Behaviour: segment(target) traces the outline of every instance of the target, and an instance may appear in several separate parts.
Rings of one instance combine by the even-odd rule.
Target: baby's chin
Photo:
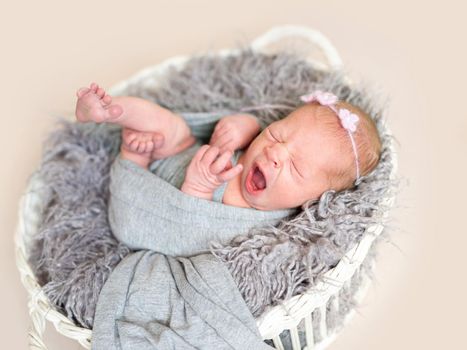
[[[253,208],[259,210],[265,211],[280,210],[279,208],[272,207],[267,199],[265,191],[266,191],[266,189],[259,192],[260,193],[253,194],[249,193],[249,192],[246,187],[245,182],[246,181],[242,181],[241,188],[242,195],[245,201],[250,208]]]

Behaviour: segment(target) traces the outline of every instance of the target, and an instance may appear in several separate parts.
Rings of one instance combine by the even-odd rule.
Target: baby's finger
[[[241,164],[237,164],[236,166],[218,175],[217,176],[220,181],[225,182],[229,181],[239,174],[240,174],[243,169],[243,167]]]
[[[220,147],[219,148],[221,140],[219,139],[216,140],[214,140],[209,143],[211,144],[209,145],[214,146],[218,148],[222,151]]]
[[[212,135],[209,142],[210,145],[215,145],[216,141],[217,141],[217,137],[215,133],[213,134]]]
[[[232,148],[232,143],[233,139],[231,138],[227,138],[229,139],[223,140],[221,141],[223,142],[218,145],[219,149],[224,150],[228,150],[235,151]]]
[[[225,127],[227,125],[221,121],[220,121],[215,125],[214,130],[215,131],[219,131]]]
[[[208,145],[209,148],[207,150],[204,154],[201,159],[201,162],[208,164],[212,164],[217,157],[219,153],[219,148],[215,146],[210,146]]]
[[[233,166],[232,162],[233,161],[229,160],[226,165],[224,169],[224,170],[228,170],[232,168]]]
[[[210,167],[210,171],[214,174],[218,174],[219,173],[226,168],[226,166],[230,159],[232,155],[232,152],[227,151],[220,154],[220,156],[212,163]]]
[[[219,130],[217,133],[218,137],[223,137],[229,133],[230,132],[230,128],[224,128],[226,129]]]
[[[211,142],[209,143],[213,144],[217,143],[219,139],[220,141],[224,135],[227,135],[229,131],[229,129],[226,129],[224,130],[217,131],[212,135]]]
[[[202,158],[206,152],[209,148],[210,146],[206,144],[200,147],[194,156],[193,159],[193,160],[197,159],[195,160],[201,161]]]

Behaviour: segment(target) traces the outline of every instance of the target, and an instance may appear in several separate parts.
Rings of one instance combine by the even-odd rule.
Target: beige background
[[[449,0],[435,6],[426,1],[329,1],[324,2],[300,1],[138,1],[119,3],[115,1],[22,1],[0,6],[0,68],[3,135],[0,139],[1,160],[1,248],[0,331],[2,348],[26,349],[28,324],[27,297],[14,264],[13,235],[16,222],[17,203],[28,176],[39,164],[42,141],[54,126],[54,117],[73,114],[76,89],[94,80],[107,88],[140,69],[174,55],[187,54],[231,46],[250,40],[274,25],[295,24],[312,26],[326,34],[338,48],[352,77],[369,81],[390,98],[390,125],[399,142],[400,174],[407,180],[398,201],[398,209],[393,212],[393,243],[382,246],[377,271],[377,280],[353,321],[333,344],[330,349],[466,349],[465,332],[466,292],[465,281],[466,229],[464,224],[467,135],[464,84],[466,77],[465,10],[456,2]],[[47,338],[50,349],[80,349],[76,343],[56,334],[48,328]]]

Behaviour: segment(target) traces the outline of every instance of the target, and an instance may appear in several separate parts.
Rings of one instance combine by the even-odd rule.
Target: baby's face
[[[241,188],[243,197],[250,206],[262,210],[271,210],[291,208],[299,206],[310,199],[316,199],[330,187],[329,180],[326,173],[330,161],[338,161],[338,153],[335,146],[335,141],[325,130],[327,126],[321,122],[310,112],[310,108],[302,108],[296,110],[285,118],[270,125],[254,139],[244,154],[242,162],[244,167],[241,177]]]

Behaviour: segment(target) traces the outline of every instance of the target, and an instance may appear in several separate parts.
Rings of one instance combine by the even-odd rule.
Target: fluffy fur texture
[[[222,58],[208,55],[192,58],[181,71],[174,70],[169,72],[166,80],[156,89],[144,88],[138,84],[130,85],[124,93],[147,98],[178,112],[196,112],[228,109],[249,110],[268,123],[283,117],[293,108],[300,104],[299,96],[315,89],[328,90],[369,113],[376,122],[383,145],[381,160],[376,169],[365,178],[358,188],[337,193],[333,191],[326,192],[319,201],[307,202],[296,217],[277,226],[254,230],[248,235],[238,237],[226,246],[216,245],[212,247],[212,253],[227,265],[253,315],[259,316],[268,305],[274,305],[306,290],[326,271],[335,266],[348,249],[359,241],[368,225],[382,221],[381,217],[374,215],[376,209],[383,209],[381,200],[387,192],[395,189],[396,184],[390,181],[391,160],[388,146],[391,140],[384,127],[382,109],[364,90],[349,86],[340,72],[319,72],[302,59],[287,54],[265,55],[244,50],[240,55]],[[118,127],[108,125],[80,124],[63,122],[62,127],[54,132],[48,140],[39,174],[49,186],[51,192],[30,261],[51,301],[69,317],[82,326],[91,328],[96,302],[101,288],[111,271],[130,250],[114,240],[107,222],[107,211],[109,168],[118,151],[120,140]],[[347,305],[353,306],[349,296]]]

